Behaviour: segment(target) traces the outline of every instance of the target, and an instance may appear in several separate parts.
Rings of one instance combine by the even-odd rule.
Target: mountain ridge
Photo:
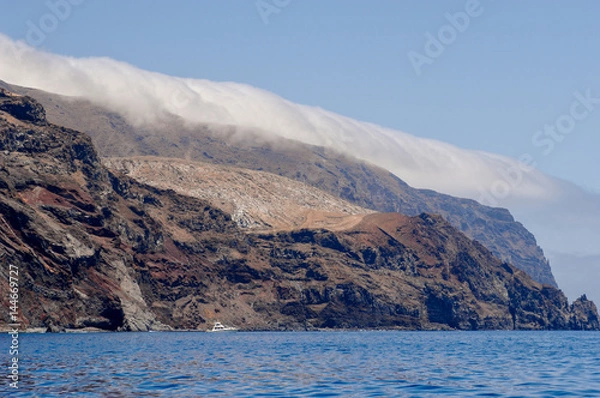
[[[484,246],[467,238],[439,216],[423,214],[414,218],[396,213],[366,215],[357,226],[339,231],[320,229],[300,229],[267,233],[248,233],[240,229],[231,216],[199,199],[180,195],[171,190],[159,190],[104,168],[90,138],[82,133],[46,122],[42,108],[33,98],[15,96],[0,90],[0,254],[3,264],[12,264],[19,269],[19,321],[26,327],[59,331],[71,329],[118,330],[198,329],[217,319],[240,326],[245,330],[299,330],[325,328],[462,329],[600,329],[596,305],[582,297],[570,305],[561,290],[534,282],[527,274],[495,258]],[[8,319],[8,285],[3,283],[0,287],[2,305],[0,323]],[[1,267],[0,274],[7,279],[7,266]]]
[[[201,126],[191,127],[174,118],[156,128],[131,126],[124,118],[91,103],[77,98],[67,98],[37,90],[13,87],[5,84],[18,92],[32,95],[47,107],[49,118],[53,121],[88,133],[97,146],[101,156],[151,156],[170,157],[232,166],[269,172],[303,182],[362,207],[381,212],[398,212],[414,216],[424,212],[440,214],[453,225],[473,239],[480,241],[497,256],[525,271],[537,281],[557,287],[550,265],[534,236],[505,209],[484,206],[473,200],[457,198],[430,190],[413,188],[388,171],[325,148],[311,146],[273,137],[268,139],[248,131],[241,135],[234,126]]]

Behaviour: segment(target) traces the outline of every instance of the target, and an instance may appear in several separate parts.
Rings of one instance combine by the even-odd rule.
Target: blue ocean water
[[[20,383],[17,392],[10,388],[4,375],[0,387],[0,396],[45,397],[61,396],[152,397],[490,397],[550,397],[561,396],[600,397],[600,332],[363,332],[305,332],[205,333],[183,332],[57,334],[21,334],[19,342]],[[9,336],[1,336],[0,343],[3,364],[8,364]]]

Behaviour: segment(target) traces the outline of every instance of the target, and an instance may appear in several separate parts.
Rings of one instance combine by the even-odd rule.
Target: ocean
[[[600,397],[600,332],[431,332],[353,331],[349,332],[261,332],[213,333],[187,332],[37,334],[19,334],[18,389],[9,386],[10,379],[4,375],[0,385],[1,397],[34,397],[75,396],[96,397],[408,397]],[[9,375],[11,337],[3,334],[0,344],[5,373]]]

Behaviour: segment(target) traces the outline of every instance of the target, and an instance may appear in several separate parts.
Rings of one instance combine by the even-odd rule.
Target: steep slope
[[[458,198],[428,190],[414,189],[388,171],[329,150],[275,137],[266,138],[257,133],[239,131],[233,126],[188,126],[173,118],[154,126],[132,126],[122,117],[87,101],[4,84],[17,92],[30,95],[40,101],[47,109],[49,118],[52,122],[82,131],[90,135],[102,156],[150,156],[171,157],[266,171],[303,182],[362,207],[382,212],[398,212],[409,215],[417,215],[424,212],[439,214],[469,237],[480,242],[500,258],[527,272],[535,281],[557,287],[549,264],[533,235],[505,209],[484,206],[472,200]]]
[[[297,231],[259,236],[270,244],[283,244],[285,252],[275,251],[272,262],[276,267],[281,259],[295,258],[299,266],[285,269],[298,278],[305,275],[303,268],[319,265],[319,277],[331,283],[319,286],[310,283],[301,289],[294,288],[284,293],[288,301],[285,308],[314,324],[331,327],[372,327],[376,324],[387,326],[397,325],[417,329],[424,328],[489,329],[529,329],[570,327],[578,323],[597,322],[591,303],[583,297],[570,307],[559,290],[533,282],[526,274],[496,259],[487,249],[458,232],[439,216],[425,214],[415,217],[409,217],[395,213],[379,213],[365,216],[357,227],[338,234],[318,235],[310,231]],[[587,315],[565,315],[583,303],[593,310]],[[315,260],[306,247],[323,246],[329,249]],[[341,265],[347,261],[350,268]],[[555,305],[547,306],[548,300]]]
[[[94,327],[109,330],[146,330],[150,328],[197,328],[217,319],[249,329],[291,329],[321,327],[379,327],[423,329],[600,329],[595,305],[583,298],[570,305],[560,290],[534,282],[527,275],[493,257],[487,249],[463,235],[438,216],[409,217],[398,214],[367,214],[357,226],[341,231],[310,229],[251,234],[240,229],[230,216],[205,201],[146,186],[104,169],[87,135],[46,122],[43,108],[29,97],[17,97],[0,90],[0,276],[7,281],[10,264],[19,268],[19,319],[24,326],[54,329]],[[8,285],[0,283],[1,323],[9,319]]]
[[[105,158],[102,163],[109,168],[119,171],[139,181],[161,189],[171,189],[181,194],[207,200],[213,206],[231,214],[234,220],[242,228],[255,230],[287,230],[305,228],[325,228],[329,230],[347,229],[359,223],[364,215],[373,212],[327,194],[311,186],[275,174],[227,166],[219,166],[170,158],[135,157],[133,158]]]

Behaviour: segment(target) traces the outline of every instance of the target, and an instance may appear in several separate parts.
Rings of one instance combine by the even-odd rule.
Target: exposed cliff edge
[[[48,123],[37,101],[0,91],[0,236],[1,278],[8,280],[8,263],[19,268],[19,319],[26,327],[41,327],[56,331],[67,329],[140,330],[178,328],[205,328],[213,319],[234,324],[246,330],[336,328],[467,329],[600,329],[595,305],[583,297],[570,305],[560,290],[534,282],[528,275],[494,257],[485,247],[467,238],[439,216],[423,214],[412,218],[395,213],[365,215],[360,223],[344,230],[305,229],[265,233],[248,233],[239,228],[231,216],[202,200],[147,186],[103,167],[88,135]],[[7,324],[9,303],[8,283],[0,284],[0,328]]]

